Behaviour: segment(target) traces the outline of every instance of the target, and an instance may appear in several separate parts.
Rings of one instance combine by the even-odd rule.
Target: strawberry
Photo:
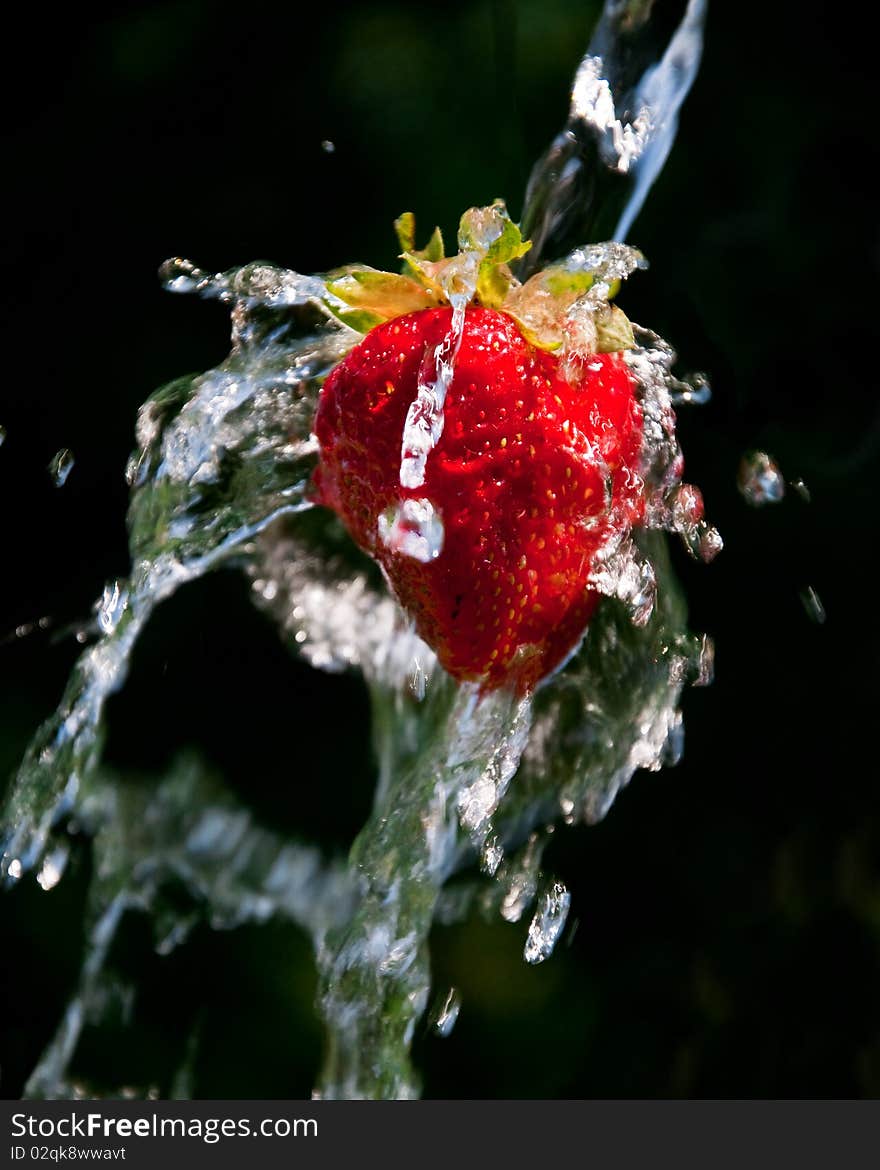
[[[449,674],[490,690],[506,684],[526,694],[576,648],[601,596],[590,583],[601,549],[642,518],[645,495],[640,470],[642,419],[634,380],[620,350],[632,341],[625,318],[606,304],[610,289],[584,255],[519,285],[508,265],[527,248],[500,204],[463,216],[459,256],[446,261],[436,235],[424,253],[411,251],[411,220],[399,228],[410,274],[399,277],[355,268],[336,275],[327,287],[346,306],[337,314],[366,314],[364,339],[335,367],[322,388],[315,423],[320,455],[315,481],[316,499],[337,513],[356,542],[378,561],[401,604]]]

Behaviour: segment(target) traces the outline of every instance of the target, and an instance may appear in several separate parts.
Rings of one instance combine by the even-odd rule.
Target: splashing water
[[[451,988],[446,995],[439,998],[430,1015],[431,1027],[436,1034],[444,1038],[451,1034],[460,1013],[461,1005],[461,998],[456,988]]]
[[[682,14],[670,38],[665,39],[651,4],[632,0],[608,0],[575,79],[567,124],[532,171],[528,184],[522,224],[524,235],[533,241],[533,250],[522,261],[522,271],[535,272],[541,256],[562,254],[587,239],[625,239],[671,149],[677,130],[679,112],[695,78],[702,55],[706,0],[680,0],[674,7]]]
[[[53,457],[47,469],[54,485],[59,488],[64,486],[75,464],[74,458],[70,450],[62,447]]]
[[[811,493],[809,487],[802,478],[799,477],[792,481],[790,485],[799,497],[806,503],[811,503]]]
[[[455,359],[461,344],[465,321],[465,307],[468,297],[457,294],[458,303],[454,305],[451,327],[441,342],[432,350],[426,352],[419,371],[416,397],[409,408],[402,438],[400,480],[402,488],[419,489],[424,483],[427,458],[442,436],[444,424],[444,406],[447,393],[454,376]]]
[[[455,372],[455,363],[464,332],[466,307],[476,292],[481,262],[504,231],[504,219],[499,209],[494,206],[480,211],[472,210],[463,217],[458,239],[460,254],[438,267],[437,281],[453,310],[450,328],[438,345],[425,353],[418,375],[416,396],[409,407],[402,436],[400,482],[402,488],[417,489],[424,484],[427,458],[443,434],[445,400]]]
[[[91,838],[94,859],[87,946],[77,989],[27,1088],[32,1097],[84,1095],[74,1073],[82,1034],[137,991],[112,965],[113,942],[127,913],[149,915],[160,955],[183,945],[198,921],[219,929],[281,917],[305,929],[314,948],[327,1044],[318,1097],[416,1097],[419,1085],[409,1057],[413,1034],[432,996],[428,939],[433,922],[451,922],[478,906],[524,928],[524,959],[547,961],[564,929],[573,895],[540,865],[554,824],[599,821],[638,768],[656,770],[682,753],[682,688],[711,681],[712,644],[687,632],[684,602],[670,569],[665,532],[677,533],[692,553],[708,561],[721,547],[720,535],[705,522],[699,490],[683,482],[683,458],[675,436],[674,405],[706,396],[705,380],[674,377],[675,352],[655,334],[640,328],[627,360],[638,385],[645,432],[646,527],[606,543],[591,584],[607,595],[570,660],[527,699],[454,683],[393,600],[376,565],[357,550],[328,511],[312,507],[308,488],[318,451],[311,428],[320,385],[359,336],[326,312],[334,297],[322,279],[258,263],[212,275],[179,258],[162,267],[167,289],[217,298],[231,309],[233,349],[215,370],[162,387],[141,408],[128,472],[131,572],[107,585],[83,636],[87,640],[57,712],[41,727],[25,756],[0,818],[1,872],[12,883],[32,872],[45,891],[62,882],[70,846],[63,830],[72,815]],[[157,607],[182,585],[231,562],[249,574],[254,602],[273,618],[284,641],[316,669],[360,671],[370,692],[378,782],[372,811],[345,862],[326,862],[313,847],[262,827],[197,760],[183,760],[153,786],[128,787],[102,768],[101,749],[107,699],[125,683],[134,648]],[[604,210],[626,231],[671,146],[677,113],[699,63],[703,4],[691,0],[670,43],[659,43],[645,23],[651,5],[610,3],[575,82],[569,127],[531,178],[524,225],[535,241],[519,276],[562,254],[597,274],[589,293],[571,305],[566,343],[576,355],[615,282],[644,261],[619,243],[562,246],[575,229],[601,220],[597,199],[578,207],[577,185],[589,172],[613,176]],[[443,409],[481,249],[492,245],[491,215],[443,278],[454,316],[448,336],[426,356],[402,440],[400,484],[418,489],[443,428]],[[443,522],[428,499],[412,499],[382,520],[380,539],[423,561],[442,550]],[[451,991],[433,1017],[436,1030],[448,1035],[460,1007]],[[164,896],[169,875],[191,895],[184,911]],[[530,289],[528,309],[540,315],[540,289]],[[456,872],[471,876],[453,889],[446,882]]]
[[[540,896],[536,910],[530,924],[524,950],[524,958],[527,963],[534,964],[541,963],[551,955],[555,946],[565,927],[570,906],[571,895],[562,883],[554,881]]]
[[[758,507],[771,503],[779,503],[785,496],[785,481],[777,463],[770,455],[761,451],[752,451],[743,456],[739,466],[737,480],[740,493],[746,501],[754,507]]]
[[[107,960],[125,914],[150,912],[156,951],[165,956],[181,945],[204,916],[214,929],[227,929],[276,917],[300,925],[319,945],[327,929],[350,914],[355,891],[343,867],[327,866],[317,849],[286,839],[261,827],[195,759],[181,759],[154,790],[145,791],[98,770],[83,785],[77,807],[78,821],[91,834],[96,876],[89,891],[87,955],[76,990],[57,1030],[27,1085],[26,1096],[57,1098],[84,1095],[70,1078],[69,1067],[78,1041],[91,1019],[106,1013],[108,1002],[132,997],[133,987]],[[57,881],[64,862],[55,850],[46,857],[38,879],[45,890]],[[183,911],[166,897],[169,882],[183,882],[192,900]]]
[[[808,586],[800,592],[801,600],[808,617],[817,624],[824,624],[827,616],[825,608],[817,591],[812,586]]]
[[[381,515],[378,521],[378,533],[380,541],[389,548],[424,563],[428,563],[440,555],[443,547],[444,533],[442,518],[429,499],[407,499]]]

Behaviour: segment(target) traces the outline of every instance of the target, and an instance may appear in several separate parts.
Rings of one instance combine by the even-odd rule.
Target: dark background
[[[683,368],[709,371],[713,402],[679,416],[689,478],[700,485],[727,547],[708,569],[673,553],[690,600],[692,629],[710,632],[718,647],[716,684],[686,695],[687,754],[677,770],[637,776],[601,826],[558,832],[547,861],[572,889],[577,931],[542,968],[521,962],[524,924],[439,928],[433,941],[437,986],[461,988],[463,1012],[449,1040],[420,1035],[415,1049],[429,1097],[718,1096],[880,1096],[880,830],[875,739],[877,645],[874,489],[878,439],[874,296],[880,247],[876,217],[873,59],[870,38],[797,5],[714,2],[702,70],[685,108],[677,147],[630,236],[652,262],[623,292],[623,307],[677,345]],[[158,384],[224,357],[229,319],[222,307],[162,293],[154,274],[164,257],[179,253],[212,270],[264,257],[308,273],[351,260],[394,266],[393,217],[406,208],[452,235],[460,210],[503,194],[517,217],[530,164],[563,122],[571,76],[586,45],[598,6],[573,1],[332,4],[305,15],[288,4],[192,1],[17,13],[6,29],[3,326],[0,473],[4,546],[0,647],[0,784],[14,769],[35,726],[53,710],[78,648],[64,627],[87,616],[105,581],[127,572],[124,471],[137,407]],[[185,590],[158,615],[138,651],[129,687],[110,707],[109,763],[158,773],[182,747],[195,746],[267,821],[344,849],[368,810],[372,783],[364,698],[357,681],[325,679],[292,660],[248,601],[244,580],[225,572]],[[321,1042],[310,1008],[315,983],[306,942],[284,925],[197,936],[168,960],[151,955],[146,925],[133,921],[124,938],[143,988],[132,1035],[80,1052],[77,1069],[100,1085],[154,1081],[167,1094],[169,1061],[195,1019],[201,1036],[193,1089],[199,1097],[297,1097],[310,1093]],[[0,1095],[16,1097],[54,1027],[78,969],[89,852],[81,843],[65,881],[46,894],[29,878],[0,898]],[[752,446],[772,451],[789,480],[802,475],[813,495],[758,512],[736,493],[738,458]],[[77,459],[66,486],[54,488],[45,467],[61,446]],[[827,622],[811,622],[798,595],[811,585],[823,600]],[[16,626],[51,616],[51,630],[16,638]],[[333,732],[341,706],[352,732],[343,746]],[[307,798],[300,777],[320,778],[318,794]]]

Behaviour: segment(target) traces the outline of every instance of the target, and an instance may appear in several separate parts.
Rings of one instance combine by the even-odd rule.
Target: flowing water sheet
[[[711,645],[687,631],[685,605],[668,563],[667,533],[677,534],[693,554],[709,561],[721,540],[704,519],[698,490],[684,482],[673,406],[705,397],[705,384],[673,376],[674,352],[651,332],[639,329],[628,359],[639,386],[646,431],[647,528],[606,546],[591,585],[608,595],[571,660],[527,699],[457,684],[445,674],[390,595],[376,565],[356,549],[332,514],[311,504],[309,485],[317,454],[312,424],[320,384],[359,336],[341,321],[326,281],[261,264],[212,275],[178,258],[162,270],[168,289],[218,298],[231,309],[232,350],[216,370],[163,387],[141,408],[129,471],[131,569],[127,578],[107,584],[60,706],[34,737],[1,813],[2,873],[9,884],[33,877],[47,890],[62,881],[71,843],[65,828],[73,816],[90,839],[94,863],[79,984],[27,1088],[40,1098],[120,1092],[120,1087],[84,1085],[76,1078],[76,1049],[84,1033],[130,1004],[138,988],[112,968],[112,945],[125,915],[146,916],[162,956],[185,944],[197,922],[218,930],[277,917],[296,923],[311,939],[319,975],[319,1008],[326,1031],[326,1060],[314,1090],[321,1097],[414,1097],[420,1089],[409,1055],[414,1031],[432,999],[428,939],[432,924],[479,910],[523,924],[523,958],[537,964],[551,956],[577,895],[541,868],[544,846],[557,825],[601,819],[635,771],[674,762],[682,748],[681,690],[711,679]],[[181,759],[170,774],[134,788],[101,765],[107,698],[125,684],[133,649],[156,609],[183,584],[230,563],[249,576],[255,603],[271,615],[285,644],[319,671],[361,671],[370,693],[378,781],[373,808],[348,857],[326,860],[312,845],[266,828],[197,759]],[[652,4],[610,2],[575,80],[569,122],[530,180],[524,227],[535,243],[520,263],[520,278],[561,257],[595,271],[594,288],[572,308],[572,327],[588,330],[612,283],[643,262],[620,244],[672,145],[678,111],[699,64],[703,3],[691,0],[662,28],[650,16]],[[401,446],[400,482],[416,488],[442,432],[444,396],[454,370],[469,269],[465,258],[447,290],[455,311],[449,336],[426,359]],[[418,499],[384,519],[380,538],[422,561],[442,550],[443,520]],[[430,1016],[443,1036],[453,1028],[462,1003],[454,990],[444,990]],[[163,895],[172,878],[192,895],[184,910]],[[583,247],[611,217],[608,244]],[[74,465],[66,458],[52,472],[59,484]]]

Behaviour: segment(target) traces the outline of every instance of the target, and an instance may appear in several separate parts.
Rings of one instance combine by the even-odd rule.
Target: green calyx
[[[474,304],[510,314],[534,346],[555,351],[576,334],[578,346],[592,352],[613,352],[634,346],[631,325],[621,310],[609,304],[621,284],[618,272],[645,265],[639,254],[621,245],[602,245],[577,252],[520,283],[510,266],[532,247],[509,216],[503,201],[497,200],[487,207],[468,209],[461,218],[458,233],[458,254],[447,258],[441,231],[436,227],[424,249],[415,249],[415,218],[412,212],[403,213],[394,223],[403,262],[402,273],[389,273],[362,265],[350,265],[328,274],[325,283],[328,295],[324,303],[333,316],[361,334],[389,319],[428,308]],[[602,248],[615,250],[616,266],[610,263]],[[632,260],[621,266],[621,254],[631,254]]]

